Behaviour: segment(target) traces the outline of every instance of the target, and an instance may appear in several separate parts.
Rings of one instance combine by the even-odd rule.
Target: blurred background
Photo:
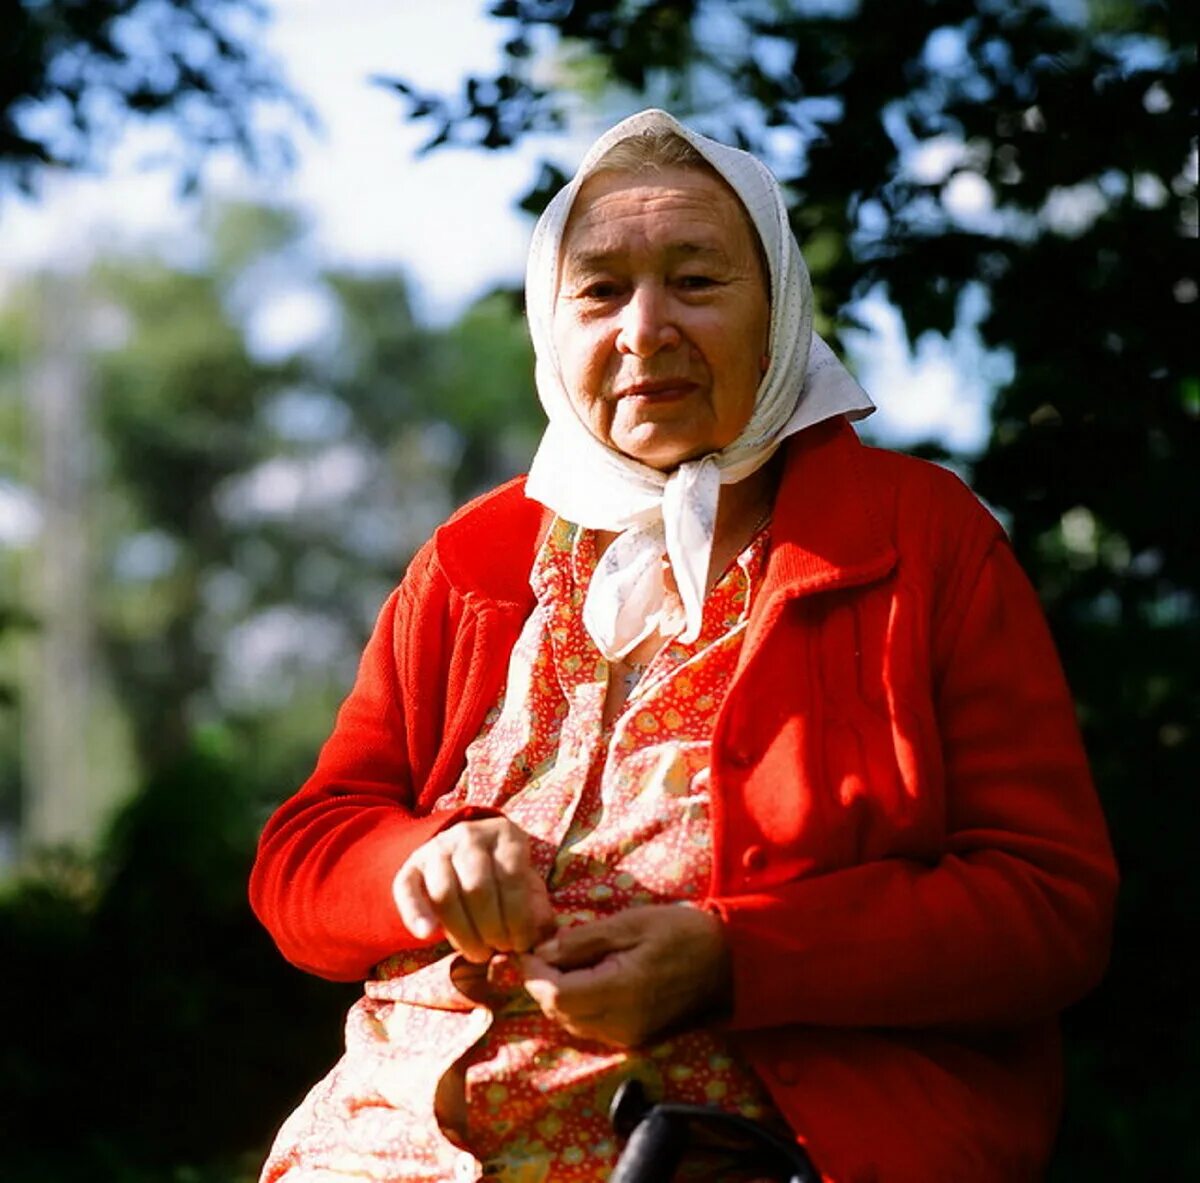
[[[760,153],[785,183],[817,291],[818,327],[846,357],[881,407],[865,434],[956,468],[1004,522],[1042,597],[1067,668],[1125,877],[1115,951],[1106,984],[1066,1016],[1069,1100],[1053,1181],[1199,1178],[1197,977],[1185,941],[1200,914],[1193,801],[1200,778],[1200,368],[1197,361],[1197,78],[1194,15],[1155,0],[345,0],[0,0],[0,1159],[0,1177],[13,1183],[242,1183],[251,1179],[278,1122],[337,1055],[342,1014],[357,991],[308,978],[284,965],[247,911],[244,886],[257,832],[274,805],[302,782],[347,687],[375,613],[416,547],[456,504],[526,467],[540,428],[518,287],[532,220],[599,130],[644,105],[664,105],[702,130]]]

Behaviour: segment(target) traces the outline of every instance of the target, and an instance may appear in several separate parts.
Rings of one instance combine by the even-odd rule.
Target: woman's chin
[[[645,426],[627,433],[614,433],[610,444],[624,455],[642,464],[664,472],[670,472],[684,463],[718,450],[719,446],[695,433],[666,430],[660,423]]]

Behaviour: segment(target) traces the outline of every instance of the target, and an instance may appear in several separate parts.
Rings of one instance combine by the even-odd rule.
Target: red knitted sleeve
[[[402,586],[387,600],[361,659],[356,682],[341,709],[312,776],[270,819],[261,837],[250,885],[251,905],[287,959],[304,970],[339,981],[365,978],[375,964],[398,950],[420,943],[404,928],[392,900],[391,881],[410,853],[437,833],[464,818],[489,815],[492,811],[468,809],[427,814],[418,808],[421,785],[415,783],[414,750],[398,672],[406,667],[437,668],[442,664],[430,655],[453,632],[452,607],[434,560],[429,546],[414,561]],[[429,686],[421,709],[439,710],[445,689]]]

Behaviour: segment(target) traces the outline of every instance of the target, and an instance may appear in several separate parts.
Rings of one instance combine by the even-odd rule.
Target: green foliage
[[[43,1183],[89,1178],[134,1183],[251,1180],[275,1126],[336,1056],[341,1017],[353,991],[315,981],[285,965],[245,906],[245,887],[255,839],[269,810],[304,778],[347,685],[370,617],[433,522],[463,491],[488,485],[527,465],[536,417],[526,336],[516,311],[503,297],[485,300],[444,331],[415,323],[402,277],[310,274],[292,250],[299,227],[283,214],[242,208],[215,222],[212,267],[183,273],[151,260],[108,260],[89,278],[88,303],[122,330],[92,357],[100,470],[92,521],[106,557],[95,588],[106,658],[135,729],[147,783],[115,822],[96,863],[57,853],[0,898],[0,942],[7,959],[0,1005],[17,1016],[0,1053],[5,1179]],[[246,320],[280,285],[308,284],[331,295],[334,312],[327,339],[265,362],[247,344]],[[241,637],[278,612],[299,655],[253,680]],[[299,481],[300,499],[283,507],[258,504],[254,480],[281,466]],[[320,466],[332,455],[347,456],[363,479],[317,497]],[[0,732],[0,790],[10,795],[16,775],[12,728]],[[307,664],[303,648],[333,621],[334,653]],[[148,544],[160,561],[141,571],[129,555]],[[456,443],[423,456],[430,431]],[[245,672],[250,688],[221,687],[230,670]],[[35,344],[14,331],[12,352],[35,353]],[[418,519],[410,532],[397,524],[396,507]],[[217,729],[196,726],[204,714],[224,720]]]
[[[651,101],[670,106],[704,129],[762,152],[788,183],[826,329],[849,322],[855,299],[881,284],[903,310],[910,335],[950,329],[967,283],[986,291],[983,343],[1012,351],[1015,377],[997,394],[992,439],[973,472],[975,486],[1008,516],[1015,544],[1046,602],[1072,681],[1126,878],[1115,957],[1107,984],[1067,1017],[1071,1101],[1054,1179],[1189,1177],[1197,1029],[1190,1002],[1198,987],[1175,952],[1198,907],[1186,818],[1198,769],[1196,506],[1200,380],[1186,334],[1195,297],[1195,51],[1179,5],[1097,0],[1085,26],[1034,0],[671,0],[667,2],[498,0],[491,11],[510,33],[497,77],[470,79],[453,99],[394,84],[437,143],[501,147],[564,124],[578,83],[613,116]],[[242,895],[255,832],[266,813],[309,769],[370,617],[412,550],[453,503],[525,466],[538,426],[527,341],[510,298],[493,295],[443,332],[416,324],[401,276],[322,273],[304,260],[289,215],[242,207],[215,219],[208,263],[186,272],[143,260],[109,260],[89,278],[90,301],[121,331],[91,351],[100,452],[93,529],[102,563],[94,590],[108,661],[137,734],[146,786],[116,823],[98,862],[56,856],[0,897],[1,1001],[11,1022],[0,1052],[2,1174],[19,1182],[210,1183],[251,1179],[270,1131],[336,1055],[339,1021],[351,994],[288,969],[248,913]],[[25,79],[77,37],[82,69],[104,56],[118,10],[134,17],[149,4],[9,3],[0,71],[0,163],[37,159],[39,144],[12,145],[17,96],[43,94]],[[0,466],[28,481],[17,390],[37,347],[19,292],[0,316]],[[294,349],[253,349],[248,325],[282,291],[314,291],[331,309],[326,331]],[[11,730],[0,730],[0,791],[11,795],[17,778]],[[524,205],[537,211],[563,179],[548,161]],[[264,661],[254,640],[281,624],[294,648]],[[991,203],[984,216],[964,216],[952,197],[965,183]],[[169,20],[239,5],[160,5]],[[122,113],[182,111],[141,97]]]
[[[521,313],[507,293],[498,292],[481,300],[444,333],[433,361],[429,382],[423,388],[427,416],[439,412],[454,427],[461,445],[460,459],[451,480],[452,497],[457,504],[527,467],[544,423],[534,394],[532,349],[525,331],[513,332],[514,323]]]
[[[211,274],[183,274],[151,261],[101,264],[92,278],[94,297],[128,326],[124,343],[95,357],[96,413],[105,483],[115,495],[100,502],[115,564],[135,539],[163,553],[158,577],[123,579],[111,569],[101,583],[102,634],[109,662],[133,719],[143,760],[151,768],[185,743],[194,696],[205,694],[213,678],[215,652],[198,634],[204,618],[204,586],[214,569],[234,562],[236,540],[217,514],[215,500],[221,485],[267,457],[268,441],[254,423],[259,406],[288,378],[286,368],[259,364],[247,352],[242,332],[225,307],[220,287]]]
[[[142,766],[151,771],[183,746],[197,719],[223,716],[250,730],[261,729],[259,714],[298,694],[313,704],[307,747],[324,730],[380,602],[434,522],[467,495],[523,469],[532,451],[537,419],[526,335],[515,308],[501,299],[486,300],[444,331],[416,324],[403,277],[318,272],[297,247],[302,225],[282,211],[235,207],[212,219],[211,265],[183,272],[153,259],[113,258],[96,265],[79,297],[92,319],[109,325],[106,342],[89,352],[97,471],[92,523],[100,565],[94,599],[106,664],[131,721]],[[297,292],[325,301],[329,323],[315,341],[265,357],[250,346],[249,324],[276,300]],[[290,639],[271,669],[256,671],[236,650],[284,629]]]
[[[330,273],[317,268],[298,245],[303,227],[287,212],[238,207],[213,215],[208,261],[188,271],[148,258],[110,258],[78,281],[86,344],[94,474],[87,520],[98,561],[92,594],[105,663],[133,729],[144,785],[115,822],[96,860],[67,851],[48,852],[0,897],[0,946],[6,950],[0,1006],[19,1018],[0,1050],[0,1171],[6,1180],[57,1183],[84,1178],[125,1183],[224,1183],[253,1178],[274,1128],[336,1056],[341,1019],[354,991],[314,981],[285,965],[248,910],[244,894],[255,839],[270,810],[305,778],[350,678],[370,621],[416,547],[459,498],[526,467],[538,422],[526,333],[517,309],[503,296],[486,299],[444,330],[416,323],[402,275]],[[0,435],[20,482],[32,479],[16,394],[41,345],[32,316],[36,284],[10,291],[0,319],[0,390],[13,395]],[[253,344],[255,319],[297,291],[323,300],[329,322],[312,339],[293,345]],[[17,712],[0,710],[0,803],[11,818],[18,787]],[[26,606],[16,600],[0,621],[8,643]],[[285,646],[264,656],[255,637]]]
[[[305,113],[256,44],[256,33],[267,12],[256,0],[88,0],[0,0],[0,181],[32,192],[45,164],[80,169],[98,166],[130,123],[151,123],[172,128],[174,161],[186,186],[194,184],[205,153],[217,146],[231,146],[252,164],[277,168],[290,162],[291,149],[284,135],[264,133],[255,120],[264,109],[287,109],[289,121]]]
[[[613,0],[547,5],[534,0],[501,0],[490,9],[509,34],[496,77],[467,79],[457,97],[397,84],[410,116],[432,129],[427,149],[448,143],[500,147],[565,124],[574,96],[546,83],[555,65],[586,81],[612,117],[648,104],[666,105],[704,131],[754,150],[771,163],[794,199],[792,221],[813,267],[819,312],[831,328],[869,291],[883,291],[901,309],[911,339],[953,328],[967,284],[982,288],[988,306],[978,328],[984,345],[1013,355],[1013,378],[996,393],[991,439],[971,473],[975,489],[1006,516],[1016,549],[1042,595],[1071,680],[1125,877],[1113,965],[1104,988],[1069,1015],[1071,1099],[1054,1178],[1182,1177],[1200,1170],[1189,1125],[1200,1035],[1191,1002],[1200,984],[1174,953],[1200,907],[1186,824],[1200,770],[1200,504],[1194,490],[1200,463],[1200,378],[1192,340],[1197,292],[1196,106],[1198,86],[1193,18],[1183,8],[1150,0],[1098,0],[1073,19],[1067,6],[1035,0],[865,0],[844,3],[680,0],[652,5]],[[525,206],[540,210],[562,174],[547,162]]]
[[[354,991],[300,975],[285,965],[245,906],[243,894],[257,828],[250,803],[255,791],[234,751],[210,734],[176,756],[118,818],[97,867],[72,861],[51,863],[0,896],[0,945],[10,952],[0,993],[8,1024],[0,1058],[4,1094],[2,1139],[5,1177],[17,1183],[67,1183],[81,1178],[129,1182],[249,1179],[281,1116],[336,1057],[339,1021]]]

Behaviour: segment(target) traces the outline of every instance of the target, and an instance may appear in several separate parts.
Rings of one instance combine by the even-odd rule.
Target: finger
[[[568,988],[568,979],[574,975],[564,973],[532,954],[525,954],[520,959],[523,986],[547,1016],[559,1021],[594,1018],[602,1012],[607,1001],[601,989],[589,992],[581,991],[577,985]],[[588,1006],[579,1005],[586,994]]]
[[[517,956],[517,962],[522,978],[523,983],[527,985],[532,982],[538,985],[546,984],[553,986],[561,979],[562,975],[557,969],[533,953],[524,953]]]
[[[530,954],[521,958],[525,988],[544,1015],[574,1037],[622,1047],[637,1046],[645,1032],[641,1008],[626,997],[624,1005],[613,992],[613,986],[620,975],[586,970],[575,973],[562,973],[535,955]],[[570,980],[580,974],[593,975],[587,989]]]
[[[598,1019],[610,1008],[618,989],[622,988],[624,969],[615,956],[597,965],[578,970],[564,972],[535,954],[526,954],[520,960],[524,987],[547,1016],[561,1022],[576,1022]]]
[[[498,839],[493,856],[498,902],[505,935],[505,951],[526,952],[547,930],[547,917],[552,922],[553,914],[545,884],[530,863],[528,840],[520,830],[514,827]]]
[[[487,961],[491,951],[481,939],[462,900],[457,876],[448,852],[436,847],[430,850],[422,862],[425,889],[433,905],[446,937],[462,955],[472,962]]]
[[[535,950],[539,957],[561,969],[572,969],[594,964],[612,953],[629,949],[637,943],[636,935],[622,916],[614,916],[559,930],[551,939],[538,946]]]
[[[479,941],[489,951],[509,951],[510,943],[504,917],[497,878],[498,872],[491,850],[484,846],[472,844],[454,847],[449,859],[458,885],[461,904]]]
[[[530,868],[519,880],[503,879],[499,881],[499,897],[509,942],[508,949],[513,952],[525,952],[556,931],[555,915],[545,883],[534,869]]]
[[[518,962],[521,971],[523,986],[542,1011],[545,1016],[555,1021],[559,1021],[561,1017],[556,1006],[558,983],[562,976],[555,968],[533,954],[522,954]]]
[[[549,891],[545,883],[536,872],[530,871],[536,880],[536,885],[531,892],[531,909],[532,934],[529,942],[531,946],[553,935],[557,928],[556,913],[550,897]]]
[[[576,1020],[598,1017],[615,1008],[619,1001],[629,995],[630,971],[627,959],[617,952],[592,965],[559,972],[555,985],[555,1006],[560,1013]]]
[[[429,939],[437,931],[439,924],[434,906],[425,889],[424,880],[419,868],[410,861],[404,864],[393,881],[393,897],[402,922],[411,934],[419,940]]]

